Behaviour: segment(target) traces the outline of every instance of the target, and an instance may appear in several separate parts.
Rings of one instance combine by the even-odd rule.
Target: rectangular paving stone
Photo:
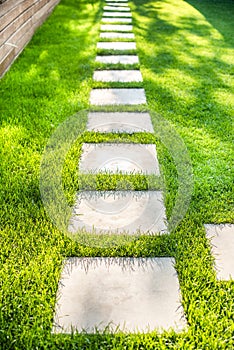
[[[211,244],[211,250],[213,255],[215,259],[215,267],[217,279],[222,280],[234,280],[234,224],[222,224],[218,225],[208,224],[205,225],[206,235],[209,240],[210,240]]]
[[[105,82],[141,82],[143,81],[141,73],[139,70],[98,70],[100,71],[95,71],[93,75],[93,79],[94,81]]]
[[[133,28],[133,26],[131,25],[127,25],[121,24],[117,25],[113,24],[102,24],[101,27],[101,31],[109,31],[126,32],[131,32]]]
[[[114,5],[116,6],[110,6],[109,4],[103,7],[104,11],[109,11],[124,12],[130,12],[130,8],[125,6],[117,6],[117,4]]]
[[[160,174],[157,156],[156,147],[154,144],[144,144],[122,143],[84,143],[82,146],[82,152],[79,165],[79,169],[81,173],[91,173],[95,174],[100,173],[115,173],[134,174],[138,173],[159,175]]]
[[[118,12],[106,11],[108,12],[103,12],[103,17],[125,17],[129,18],[133,16],[132,15],[130,12]]]
[[[109,325],[109,332],[121,331],[126,332],[140,332],[147,333],[156,329],[160,331],[172,328],[177,332],[185,329],[186,325],[183,309],[181,303],[181,295],[178,277],[174,266],[175,260],[169,257],[149,258],[82,258],[73,257],[65,259],[58,289],[56,308],[54,319],[53,333],[69,333],[85,331],[90,334],[102,331]]]
[[[126,112],[89,112],[88,117],[87,131],[93,131],[105,133],[112,132],[125,133],[146,132],[153,133],[154,131],[150,116],[148,113]]]
[[[80,229],[95,235],[102,234],[130,235],[153,234],[167,234],[166,217],[162,192],[158,191],[82,191],[78,192],[71,219],[70,220],[68,229],[71,234],[76,234]]]
[[[146,102],[145,92],[144,89],[140,88],[123,88],[119,89],[115,88],[110,88],[108,89],[95,89],[91,90],[90,97],[90,104],[93,105],[134,105],[145,104]]]
[[[104,32],[100,33],[100,38],[119,38],[130,39],[134,39],[135,37],[133,33],[126,33],[110,32]]]
[[[114,50],[136,50],[136,43],[134,42],[98,42],[97,44],[97,48],[99,49]]]
[[[132,23],[132,19],[130,18],[117,18],[107,17],[103,17],[102,20],[102,22],[113,23]]]
[[[104,56],[96,56],[96,61],[101,63],[112,64],[119,64],[117,63],[126,64],[135,64],[139,63],[139,61],[138,56],[132,55],[106,55]]]

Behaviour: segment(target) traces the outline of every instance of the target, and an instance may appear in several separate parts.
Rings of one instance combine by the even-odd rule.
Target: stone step
[[[99,82],[141,82],[143,81],[141,73],[139,70],[98,70],[100,71],[95,71],[93,75],[93,80]]]
[[[137,56],[133,55],[106,55],[104,56],[96,56],[96,62],[98,62],[108,64],[119,64],[117,63],[126,64],[135,64],[139,63],[139,60]]]
[[[97,44],[97,48],[99,49],[114,50],[136,50],[136,43],[134,42],[98,42]]]
[[[93,105],[102,105],[100,106],[109,105],[136,105],[145,104],[146,102],[145,92],[144,89],[140,88],[123,88],[119,89],[115,88],[111,88],[107,89],[95,89],[91,90],[90,97],[90,104]]]
[[[218,225],[209,224],[205,225],[206,235],[209,240],[210,240],[212,253],[215,259],[215,267],[217,279],[222,280],[234,280],[234,260],[233,256],[234,250],[234,224],[222,224]]]
[[[88,115],[88,119],[87,130],[92,131],[104,133],[112,132],[125,133],[146,132],[153,133],[154,131],[149,113],[125,112],[90,112]]]
[[[90,173],[94,174],[101,173],[109,173],[114,174],[118,173],[131,174],[135,174],[139,173],[144,174],[152,174],[159,175],[160,173],[155,144],[144,144],[122,143],[84,143],[82,146],[82,153],[79,165],[79,169],[81,173]]]
[[[181,301],[180,285],[175,267],[175,260],[169,257],[149,258],[84,258],[68,257],[64,262],[57,294],[57,300],[54,319],[53,333],[73,333],[74,331],[91,333],[102,332],[109,326],[109,332],[121,331],[126,332],[140,332],[147,333],[156,330],[160,331],[172,328],[176,331],[181,331],[187,328]]]
[[[130,39],[134,39],[135,37],[133,33],[126,33],[110,32],[104,32],[100,33],[100,38],[115,38]]]
[[[126,32],[131,32],[133,28],[133,26],[131,25],[125,25],[119,24],[121,25],[109,24],[102,24],[101,27],[101,31],[109,31]]]
[[[167,234],[166,218],[165,209],[163,202],[163,196],[161,191],[79,191],[73,210],[68,229],[71,234],[74,234],[81,230],[85,229],[86,232],[94,234],[106,233],[107,234],[124,234],[129,235],[152,234]],[[123,187],[122,181],[119,185]],[[131,185],[129,182],[124,185]]]
[[[103,17],[102,20],[102,22],[111,23],[132,23],[132,19],[130,18],[117,18],[107,17]]]
[[[103,12],[103,17],[125,17],[129,18],[133,16],[132,15],[130,12],[113,12],[109,11],[107,12]]]
[[[126,7],[116,6],[117,5],[113,6],[107,5],[105,6],[104,6],[103,10],[105,11],[109,11],[124,12],[130,12],[130,8],[125,6]]]

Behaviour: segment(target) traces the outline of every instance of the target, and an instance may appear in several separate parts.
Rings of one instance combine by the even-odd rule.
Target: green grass
[[[233,199],[233,42],[233,1],[190,0],[186,1],[176,0],[155,1],[137,0],[130,2],[133,14],[137,47],[148,105],[138,107],[139,111],[150,110],[154,127],[157,132],[159,114],[169,121],[185,143],[193,165],[194,187],[188,212],[172,235],[151,237],[143,236],[138,239],[110,248],[91,247],[72,240],[57,229],[50,220],[43,205],[39,189],[40,164],[44,148],[57,127],[71,116],[77,114],[80,118],[77,123],[79,136],[67,155],[63,169],[63,187],[69,204],[74,203],[74,193],[78,188],[89,187],[96,181],[99,189],[115,189],[118,182],[130,181],[134,189],[146,189],[149,183],[153,186],[162,186],[144,176],[100,175],[95,178],[78,176],[77,168],[82,142],[129,142],[156,143],[165,189],[165,201],[168,219],[172,212],[178,188],[178,175],[173,157],[157,135],[141,134],[131,135],[101,134],[85,132],[87,113],[77,113],[89,109],[89,93],[94,84],[92,80],[93,70],[102,66],[94,63],[103,3],[86,1],[62,0],[51,16],[37,32],[30,43],[1,81],[0,91],[1,125],[1,177],[0,188],[2,208],[1,212],[0,295],[0,349],[42,349],[234,349],[234,282],[216,282],[209,245],[206,239],[203,224],[234,222]],[[189,325],[188,330],[178,334],[173,332],[127,335],[95,334],[51,335],[56,293],[63,259],[68,256],[174,256],[182,293],[183,305]],[[118,106],[117,110],[135,110],[133,106],[126,108]],[[112,106],[104,110],[113,110]]]

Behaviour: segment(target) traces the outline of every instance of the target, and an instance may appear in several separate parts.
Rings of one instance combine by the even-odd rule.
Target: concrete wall
[[[32,37],[35,31],[44,21],[51,12],[55,6],[60,0],[0,0],[0,78],[4,74]]]

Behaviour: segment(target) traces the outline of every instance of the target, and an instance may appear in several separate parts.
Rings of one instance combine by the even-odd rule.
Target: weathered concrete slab
[[[118,17],[122,17],[131,18],[132,16],[133,15],[129,12],[115,12],[109,11],[105,12],[104,10],[103,15],[103,17],[114,17],[114,18]]]
[[[136,43],[134,42],[98,42],[97,44],[97,48],[99,49],[114,50],[136,50]]]
[[[104,56],[96,56],[96,61],[101,63],[112,64],[119,64],[117,63],[126,64],[135,64],[139,63],[139,61],[138,56],[132,55],[106,55]]]
[[[87,131],[93,131],[105,133],[112,132],[124,133],[147,132],[152,133],[154,132],[150,116],[148,113],[126,112],[90,112],[88,115],[88,120]]]
[[[133,33],[126,33],[110,32],[104,32],[100,33],[100,38],[115,38],[130,39],[134,39],[135,37]]]
[[[143,81],[142,76],[140,70],[98,70],[100,71],[95,71],[93,75],[93,79],[94,81],[105,82],[141,82]]]
[[[70,221],[68,229],[72,235],[83,229],[90,233],[97,234],[103,233],[114,234],[126,234],[130,235],[137,234],[167,234],[165,207],[163,203],[163,197],[161,191],[85,191],[77,193],[77,198]]]
[[[110,31],[127,32],[131,32],[133,28],[133,26],[131,25],[127,25],[119,24],[121,25],[109,24],[102,24],[101,27],[101,31]]]
[[[79,332],[95,333],[103,330],[109,325],[109,332],[114,332],[119,326],[119,331],[130,332],[142,332],[147,333],[156,329],[160,331],[172,328],[176,331],[180,331],[185,328],[186,324],[182,307],[179,283],[176,271],[174,267],[175,262],[173,258],[165,257],[157,258],[82,258],[73,257],[65,259],[59,286],[53,332],[58,333],[71,333],[72,329]]]
[[[211,241],[211,249],[215,259],[215,267],[218,279],[221,280],[230,280],[230,279],[234,280],[234,224],[223,224],[217,225],[209,224],[205,226],[206,234],[207,238]]]
[[[135,173],[150,174],[154,174],[158,175],[160,174],[157,156],[156,147],[154,144],[143,144],[121,143],[84,143],[82,147],[82,154],[80,160],[79,167],[80,173],[112,173],[137,174]]]
[[[107,17],[103,17],[102,20],[102,22],[111,23],[132,23],[132,19],[130,18],[117,18]]]
[[[90,104],[93,105],[134,105],[145,104],[146,102],[145,92],[144,89],[138,88],[124,88],[118,89],[114,88],[110,88],[108,89],[95,89],[91,90],[90,99]]]
[[[130,12],[130,8],[126,6],[117,6],[117,4],[114,5],[116,6],[112,6],[109,4],[103,7],[104,11],[109,11],[124,12]]]

